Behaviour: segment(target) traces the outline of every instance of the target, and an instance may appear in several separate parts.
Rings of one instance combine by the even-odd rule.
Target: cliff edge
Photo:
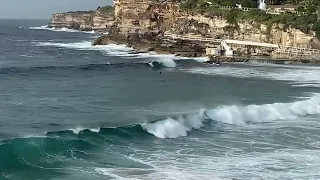
[[[59,13],[53,14],[51,20],[49,24],[49,27],[58,28],[66,28],[85,31],[99,30],[100,31],[108,31],[115,21],[113,8],[109,7],[111,6],[108,6],[104,7],[100,7],[95,11],[79,11],[63,13]]]

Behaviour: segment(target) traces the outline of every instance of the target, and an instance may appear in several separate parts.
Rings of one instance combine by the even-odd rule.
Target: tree
[[[305,12],[306,10],[303,6],[299,6],[296,10],[296,11],[301,12]]]

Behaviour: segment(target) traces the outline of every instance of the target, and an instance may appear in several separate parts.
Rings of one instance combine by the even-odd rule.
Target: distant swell
[[[0,65],[0,74],[11,74],[28,73],[32,74],[33,73],[46,73],[49,71],[69,70],[90,71],[102,71],[111,69],[128,68],[151,68],[155,69],[166,68],[165,64],[157,62],[158,61],[153,61],[149,62],[123,62],[117,63],[97,64],[80,65],[70,66],[48,66],[28,67],[5,67],[7,66],[1,67]]]

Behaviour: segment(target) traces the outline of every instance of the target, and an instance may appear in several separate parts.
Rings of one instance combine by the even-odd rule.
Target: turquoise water
[[[320,67],[312,65],[223,64],[219,66],[202,63],[206,58],[190,59],[183,59],[168,55],[159,55],[152,53],[133,55],[127,47],[114,45],[91,47],[92,40],[99,36],[93,32],[84,33],[65,29],[50,29],[44,26],[45,21],[0,20],[0,179],[24,180],[47,179],[57,180],[70,179],[84,180],[115,179],[287,179],[319,179],[320,163],[319,121],[320,107],[319,87]]]

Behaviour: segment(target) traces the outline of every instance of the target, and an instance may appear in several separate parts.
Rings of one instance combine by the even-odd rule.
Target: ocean
[[[45,26],[49,21],[31,20],[0,20],[0,180],[82,180],[127,179],[148,180],[152,179],[187,180],[222,180],[320,179],[320,66],[303,64],[289,65],[279,65],[248,63],[239,63],[212,65],[203,63],[207,58],[190,59],[153,53],[131,54],[131,49],[122,45],[91,46],[91,41],[100,36],[94,32],[82,32],[66,29],[53,29]]]

